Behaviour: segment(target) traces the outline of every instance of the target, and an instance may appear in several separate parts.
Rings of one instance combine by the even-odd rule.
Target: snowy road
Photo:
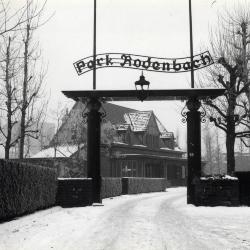
[[[186,204],[186,188],[171,188],[166,192],[124,196],[103,200],[104,206],[63,209],[59,207],[56,207],[27,216],[18,219],[13,221],[0,224],[0,250],[45,250],[49,249],[64,250],[142,250],[189,249],[250,249],[250,208],[246,207],[231,208],[227,207],[196,207]]]

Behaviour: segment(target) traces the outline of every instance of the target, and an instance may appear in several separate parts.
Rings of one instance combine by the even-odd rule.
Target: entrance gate
[[[88,136],[87,141],[87,177],[92,178],[93,188],[93,203],[102,203],[101,194],[101,180],[100,157],[100,140],[101,112],[99,112],[103,102],[110,101],[135,101],[139,100],[154,101],[181,100],[185,100],[188,111],[186,112],[187,132],[187,158],[188,162],[187,187],[187,204],[195,204],[194,188],[196,183],[199,181],[201,174],[201,128],[200,124],[201,114],[199,110],[201,105],[201,101],[208,98],[213,99],[223,94],[226,89],[208,89],[185,89],[143,90],[102,90],[80,91],[62,91],[64,95],[77,101],[86,102],[88,111],[87,116],[87,131]]]

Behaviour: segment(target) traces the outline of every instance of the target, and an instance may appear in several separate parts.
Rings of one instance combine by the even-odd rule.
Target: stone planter
[[[239,197],[239,181],[237,178],[221,177],[216,178],[212,177],[204,177],[200,179],[200,181],[196,184],[195,185],[195,205],[198,206],[237,206],[240,204]]]

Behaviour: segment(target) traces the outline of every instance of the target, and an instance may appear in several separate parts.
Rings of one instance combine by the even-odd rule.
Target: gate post
[[[201,135],[200,114],[199,109],[201,105],[200,101],[196,98],[191,98],[186,102],[188,110],[187,115],[187,148],[188,166],[187,189],[187,204],[195,204],[195,184],[199,181],[201,174]]]
[[[101,194],[101,179],[100,156],[100,135],[101,114],[98,110],[102,107],[100,101],[96,98],[90,98],[87,103],[88,114],[87,115],[87,177],[92,179],[92,202],[97,203],[102,203]]]

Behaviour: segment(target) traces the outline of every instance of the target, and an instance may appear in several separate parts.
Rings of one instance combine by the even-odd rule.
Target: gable
[[[121,124],[125,123],[124,115],[127,113],[136,112],[138,112],[138,110],[132,109],[114,104],[112,103],[105,103],[101,105],[103,105],[103,109],[99,110],[102,112],[105,111],[106,115],[106,116],[104,119],[111,122],[111,123],[115,125],[116,124]]]
[[[173,139],[174,137],[174,136],[173,132],[168,132],[161,122],[159,120],[157,117],[155,117],[158,128],[159,128],[160,136],[161,139]]]
[[[156,121],[156,117],[152,111],[152,113],[148,123],[147,130],[148,134],[159,136],[160,134],[159,128],[157,123]]]
[[[165,139],[170,140],[172,144],[174,143],[174,137],[172,132],[168,132],[155,115],[153,111],[139,111],[131,109],[110,103],[104,103],[100,111],[105,113],[106,115],[102,123],[102,131],[101,140],[104,142],[112,142],[113,140],[118,141],[122,133],[124,138],[124,142],[141,145],[147,145],[151,147],[160,147],[169,146],[165,143]],[[77,144],[86,142],[87,136],[87,128],[86,119],[84,122],[83,113],[87,112],[85,104],[77,101],[70,112],[64,116],[62,124],[50,144],[49,146],[71,144]]]
[[[50,146],[53,146],[55,144],[61,145],[71,143],[72,141],[72,136],[74,133],[77,137],[78,136],[83,133],[86,129],[86,124],[84,124],[84,119],[83,121],[82,113],[85,107],[83,103],[79,102],[76,102],[73,107],[68,114],[66,113],[62,119],[62,123],[60,127],[56,129],[58,129],[56,133],[50,143]]]
[[[75,140],[79,140],[85,141],[87,134],[87,126],[86,122],[83,117],[83,113],[87,112],[86,105],[81,102],[76,102],[73,107],[68,114],[65,114],[62,120],[62,123],[56,134],[51,141],[50,144],[52,146],[55,144],[61,145],[64,144],[75,143]],[[125,122],[124,117],[125,113],[130,112],[136,112],[137,110],[132,109],[120,106],[110,103],[103,103],[100,112],[104,112],[106,115],[104,119],[106,123],[117,124],[121,124]],[[104,123],[102,123],[102,127],[103,125]]]
[[[128,124],[131,126],[131,130],[134,132],[142,132],[147,130],[148,125],[151,115],[152,112],[150,111],[140,111],[138,112],[128,113],[124,115],[124,118],[127,124]]]

